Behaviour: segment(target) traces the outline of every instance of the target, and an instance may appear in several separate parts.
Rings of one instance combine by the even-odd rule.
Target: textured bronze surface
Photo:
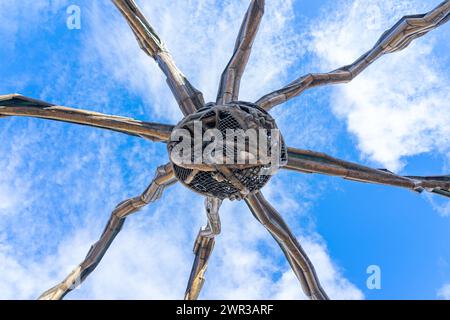
[[[301,172],[310,173],[318,173],[341,177],[350,180],[388,185],[407,188],[417,192],[428,191],[450,197],[450,175],[444,176],[434,176],[430,177],[424,176],[399,176],[385,169],[374,169],[364,166],[335,158],[325,154],[317,152],[292,148],[288,148],[288,162],[284,168]]]
[[[238,100],[240,81],[249,58],[253,42],[256,36],[264,11],[265,0],[256,0],[251,2],[243,21],[237,38],[233,54],[221,77],[221,80],[216,102],[218,105]]]
[[[206,226],[201,228],[195,241],[193,250],[195,257],[185,294],[185,300],[195,300],[197,299],[205,280],[204,274],[205,274],[210,256],[214,247],[215,241],[215,237],[221,232],[221,225],[219,215],[219,209],[223,200],[212,197],[205,197],[205,206],[208,222]]]
[[[4,95],[0,97],[0,117],[13,116],[25,116],[73,123],[107,129],[136,136],[139,136],[152,141],[160,141],[164,142],[168,140],[174,126],[168,125],[141,121],[125,117],[104,114],[96,112],[70,108],[61,106],[57,106],[41,101],[29,98],[16,94]]]
[[[204,101],[202,93],[193,87],[190,83],[178,68],[170,54],[166,49],[163,43],[152,27],[141,12],[133,0],[112,0],[124,17],[133,31],[140,46],[143,51],[150,56],[155,59],[161,69],[167,78],[167,82],[184,115],[187,115],[204,106]]]
[[[258,157],[258,145],[250,145],[244,151],[239,150],[235,142],[225,143],[221,149],[223,159],[227,159],[227,153],[237,160],[240,156],[242,161],[234,161],[209,164],[203,159],[195,159],[194,151],[195,145],[191,149],[190,163],[183,163],[173,158],[178,155],[174,150],[181,142],[176,135],[168,141],[167,145],[171,161],[173,162],[175,174],[179,181],[192,190],[204,195],[223,199],[227,198],[232,200],[244,198],[248,194],[262,188],[270,180],[270,174],[264,174],[264,170],[271,166],[271,162],[264,163]],[[261,129],[266,130],[264,135],[270,140],[271,130],[278,129],[274,120],[267,112],[255,105],[243,102],[233,102],[222,105],[214,105],[208,106],[184,118],[180,123],[175,126],[174,130],[183,130],[189,133],[190,140],[194,141],[196,133],[195,124],[202,126],[196,130],[203,134],[209,130],[216,130],[224,139],[230,131],[245,140],[245,134],[246,130],[252,129],[256,132]],[[283,163],[286,158],[286,149],[283,139],[279,136],[281,144],[277,150],[272,150],[270,145],[266,145],[268,154],[275,152],[280,153],[277,157],[279,163]],[[203,151],[208,145],[204,144],[201,151],[199,155],[203,157]],[[253,157],[254,163],[244,161]]]

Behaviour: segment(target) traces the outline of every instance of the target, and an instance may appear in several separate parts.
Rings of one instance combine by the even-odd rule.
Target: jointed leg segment
[[[271,234],[280,246],[293,270],[301,284],[304,292],[310,299],[324,300],[329,299],[327,295],[321,286],[313,265],[305,252],[280,215],[269,203],[264,197],[260,191],[254,195],[249,196],[245,200],[251,211],[255,217]]]
[[[0,95],[0,117],[21,116],[39,118],[79,124],[120,132],[130,135],[137,136],[154,141],[162,141],[164,142],[168,140],[173,129],[172,125],[161,124],[141,121],[125,117],[104,114],[96,112],[59,106],[54,105],[46,102],[30,98],[18,94]]]
[[[45,292],[38,298],[42,300],[56,300],[61,299],[69,292],[84,281],[87,276],[95,269],[108,249],[114,239],[121,229],[127,216],[137,211],[146,205],[160,198],[164,189],[176,181],[173,172],[172,165],[168,164],[158,168],[155,177],[152,182],[141,195],[124,201],[117,205],[112,214],[99,240],[92,246],[83,262],[78,266],[59,284]]]
[[[144,52],[155,59],[167,78],[167,82],[175,97],[183,114],[186,115],[193,113],[198,109],[205,105],[202,93],[193,87],[183,74],[177,67],[172,57],[163,44],[161,40],[133,0],[112,0],[127,21],[135,35],[140,46]]]
[[[194,248],[195,259],[192,268],[185,295],[185,300],[195,300],[197,299],[205,280],[204,276],[207,267],[208,261],[214,247],[215,238],[220,232],[221,227],[220,226],[219,209],[222,201],[219,198],[207,197],[205,200],[205,205],[208,221],[207,225],[201,228],[195,241]]]
[[[445,196],[450,197],[450,176],[432,176],[428,177],[412,176],[401,176],[383,169],[374,169],[354,163],[338,159],[322,153],[306,150],[292,148],[288,148],[288,164],[283,168],[308,173],[320,173],[340,177],[351,180],[372,183],[388,185],[406,188],[417,192],[428,191]]]
[[[429,12],[424,14],[405,16],[398,21],[392,28],[384,32],[374,47],[351,64],[327,73],[313,73],[305,75],[295,80],[286,86],[280,89],[266,95],[259,99],[256,104],[267,110],[292,98],[299,95],[308,89],[319,86],[331,84],[344,83],[349,82],[365,69],[378,58],[385,54],[399,51],[405,48],[415,39],[424,35],[430,31],[447,22],[450,18],[450,1],[446,0]]]
[[[218,104],[228,103],[228,102],[238,100],[240,81],[249,58],[254,39],[255,39],[264,11],[265,1],[263,0],[252,0],[247,11],[241,26],[236,42],[232,58],[231,58],[222,75],[216,102]]]

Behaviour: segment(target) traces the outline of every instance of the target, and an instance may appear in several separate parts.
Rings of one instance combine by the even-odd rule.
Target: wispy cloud
[[[165,147],[92,129],[42,121],[3,119],[1,136],[13,137],[0,146],[1,166],[8,168],[0,180],[0,199],[6,199],[0,210],[7,217],[1,222],[0,267],[8,271],[0,274],[0,298],[34,298],[47,288],[60,281],[85,255],[100,233],[111,209],[120,201],[141,192],[150,180],[156,165],[166,162]],[[191,250],[198,228],[205,223],[203,199],[178,185],[168,190],[163,199],[131,217],[98,268],[80,288],[68,298],[182,298],[193,257]],[[53,93],[66,104],[121,114],[140,114],[143,119],[174,121],[180,119],[180,113],[162,76],[152,60],[140,51],[132,33],[112,5],[87,2],[83,7],[82,46],[74,78],[48,70],[48,83],[42,94],[50,98]],[[218,238],[207,276],[202,298],[303,298],[300,287],[277,246],[262,226],[257,224],[244,204],[225,202],[222,210],[223,232]],[[166,1],[141,2],[144,11],[167,44],[181,68],[206,95],[207,100],[213,100],[220,74],[231,54],[237,32],[249,1],[188,1],[176,0],[168,7]],[[289,69],[298,55],[295,51],[303,42],[294,26],[293,2],[277,0],[269,3],[246,75],[243,80],[242,97],[251,101],[285,82]],[[333,298],[363,298],[361,291],[344,277],[345,271],[333,262],[325,243],[312,228],[295,223],[293,228],[316,266],[325,288]],[[305,196],[295,187],[281,195],[276,188],[284,178],[277,176],[265,191],[279,211],[292,222],[309,213],[309,206],[298,201],[313,202],[311,195]],[[64,66],[63,52],[55,52],[53,64]],[[303,134],[303,138],[314,145],[314,135]],[[294,140],[297,134],[293,131],[285,135]],[[279,125],[293,121],[284,116]]]
[[[20,2],[20,4],[5,0],[0,0],[0,16],[2,20],[2,26],[0,29],[0,35],[4,42],[8,44],[7,49],[13,49],[17,43],[16,42],[19,32],[34,32],[36,24],[41,24],[47,22],[51,16],[55,14],[58,9],[68,2],[68,0],[43,0],[31,2],[27,1]]]
[[[439,289],[437,294],[438,298],[448,300],[450,300],[450,284],[445,284]]]
[[[201,89],[207,101],[214,101],[221,74],[231,55],[242,19],[248,6],[248,1],[225,1],[206,0],[204,1],[173,1],[169,7],[165,1],[141,2],[141,7],[151,24],[155,27],[181,69],[197,87]],[[129,89],[142,97],[144,101],[152,105],[152,113],[159,117],[164,117],[175,121],[181,118],[181,114],[165,82],[165,78],[152,60],[139,49],[133,34],[126,23],[109,3],[105,5],[95,4],[89,14],[93,28],[91,49],[97,50],[104,64],[116,80],[126,84]],[[288,1],[275,1],[268,6],[257,38],[249,65],[242,81],[241,97],[245,100],[252,101],[268,91],[269,87],[280,83],[289,66],[294,62],[295,52],[299,45],[299,37],[293,28],[293,0]]]
[[[334,113],[347,123],[348,130],[356,136],[359,148],[364,156],[392,170],[400,170],[406,161],[406,157],[426,152],[447,152],[450,145],[450,110],[448,102],[450,98],[448,88],[450,81],[446,72],[442,72],[447,61],[435,53],[434,47],[448,38],[448,30],[445,26],[410,44],[412,45],[403,51],[382,57],[350,83],[336,87],[330,101]],[[435,6],[441,1],[394,1],[383,0],[365,1],[341,1],[329,8],[334,14],[323,14],[324,20],[315,25],[311,33],[311,50],[317,57],[317,61],[320,71],[327,71],[349,64],[372,47],[382,33],[389,28],[403,15],[426,12]]]

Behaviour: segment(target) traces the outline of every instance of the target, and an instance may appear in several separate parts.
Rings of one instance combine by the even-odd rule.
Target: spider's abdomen
[[[264,110],[253,104],[245,102],[235,102],[224,105],[210,104],[185,118],[176,126],[168,143],[169,156],[173,164],[176,177],[185,185],[198,193],[223,199],[241,199],[247,195],[260,189],[264,186],[278,167],[287,160],[285,144],[273,118]]]

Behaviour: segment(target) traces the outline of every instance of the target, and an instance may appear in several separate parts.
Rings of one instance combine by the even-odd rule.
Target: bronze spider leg
[[[350,81],[377,59],[385,54],[399,51],[405,48],[415,39],[424,35],[430,31],[447,22],[450,18],[450,1],[446,0],[432,10],[425,14],[403,16],[392,28],[384,32],[374,47],[351,64],[327,73],[311,73],[303,76],[295,80],[286,86],[268,94],[259,99],[256,104],[265,109],[268,110],[277,105],[285,102],[294,97],[299,95],[308,89],[319,86],[331,84],[345,83]]]
[[[161,69],[167,78],[167,82],[181,110],[185,116],[194,112],[205,105],[202,93],[192,86],[176,65],[172,57],[165,47],[161,40],[152,27],[148,22],[133,0],[112,0],[126,20],[134,33],[140,46],[145,53],[155,59]]]
[[[197,300],[205,280],[204,274],[206,272],[208,261],[214,247],[215,237],[221,232],[221,226],[219,214],[219,209],[223,200],[212,197],[206,197],[205,204],[208,222],[206,226],[201,228],[195,241],[193,250],[195,255],[194,263],[193,264],[184,299],[187,300]]]
[[[240,82],[242,76],[250,55],[253,42],[257,33],[261,19],[264,13],[265,0],[252,0],[247,11],[241,26],[235,45],[234,51],[232,56],[222,75],[216,101],[217,104],[222,104],[237,100],[238,98]]]
[[[146,205],[160,198],[165,188],[170,185],[176,182],[171,164],[158,167],[155,177],[151,183],[141,195],[124,201],[118,204],[112,213],[110,218],[100,238],[90,249],[86,257],[81,264],[76,267],[61,283],[43,293],[39,298],[42,300],[57,300],[62,299],[65,295],[83,282],[86,278],[98,265],[116,236],[120,231],[124,223],[127,216],[137,211]]]
[[[91,126],[115,131],[144,138],[153,141],[159,141],[166,142],[170,136],[174,126],[168,125],[141,121],[130,118],[110,115],[84,110],[58,106],[16,94],[0,95],[0,117],[15,116],[23,116],[48,119]]]
[[[309,298],[319,300],[325,300],[329,299],[327,295],[321,286],[313,265],[305,252],[280,215],[270,204],[264,197],[261,192],[245,197],[245,200],[255,218],[266,228],[277,242],[284,253],[291,267],[301,284],[304,292]]]
[[[407,188],[417,192],[427,191],[445,196],[450,198],[450,175],[421,177],[419,176],[401,176],[384,169],[375,169],[338,159],[322,153],[306,150],[288,148],[288,161],[284,168],[307,173],[319,173],[342,177],[346,179],[364,182],[388,185]]]

